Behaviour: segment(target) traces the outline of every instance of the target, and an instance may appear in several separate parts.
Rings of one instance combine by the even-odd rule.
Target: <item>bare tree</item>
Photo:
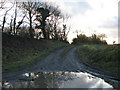
[[[26,13],[20,21],[19,20],[17,27],[16,25],[16,30],[19,29],[23,22],[25,17],[26,17]]]
[[[13,26],[14,36],[16,33],[16,24],[17,12],[17,2],[15,2],[15,6],[16,4],[15,9],[14,18],[13,22]]]
[[[12,26],[13,19],[12,18],[14,17],[11,16],[10,27],[10,31],[8,32],[10,36],[11,35],[13,27]]]
[[[1,0],[0,3],[0,9],[4,9],[5,1],[6,0]]]
[[[107,37],[105,34],[101,34],[97,36],[103,41],[103,39]]]
[[[7,32],[10,34],[16,35],[18,31],[16,30],[19,29],[23,22],[24,19],[26,15],[26,12],[25,15],[23,17],[19,22],[17,22],[17,14],[20,13],[18,12],[18,2],[14,1],[14,6],[11,7],[8,11],[11,10],[13,8],[15,10],[13,11],[13,15],[11,15],[11,19],[10,22],[6,22],[6,16],[9,16],[7,15],[7,11],[4,16],[4,14],[3,25],[2,25],[2,31],[4,28],[5,23],[8,24],[10,27],[10,29]],[[13,7],[14,7],[14,8]],[[10,17],[10,16],[9,17]]]
[[[37,6],[37,2],[33,2],[29,1],[27,2],[22,2],[20,5],[21,8],[22,6],[22,9],[26,10],[28,14],[28,16],[26,14],[27,19],[28,17],[29,22],[29,27],[30,25],[29,31],[30,37],[33,38],[34,36],[34,32],[35,32],[32,26],[33,22],[33,17],[35,14],[35,7]]]
[[[67,37],[70,30],[70,26],[69,26],[66,24],[68,20],[70,17],[70,16],[66,14],[63,19],[63,24],[64,22],[63,27],[62,34],[63,32],[62,39],[63,41],[67,41]]]
[[[14,7],[14,3],[13,6],[12,6],[8,9],[6,10],[4,16],[3,15],[2,27],[2,33],[4,31],[5,23],[6,23],[6,19],[7,13]]]
[[[50,35],[52,39],[54,39],[59,40],[60,38],[60,33],[62,32],[60,27],[58,27],[60,23],[60,21],[59,23],[60,17],[58,16],[54,16],[54,15],[49,18],[51,19],[47,19],[47,27],[49,30],[48,29],[49,35],[49,37]]]
[[[58,19],[59,16],[60,18],[60,13],[61,13],[57,6],[53,6],[49,3],[44,2],[44,4],[42,1],[41,6],[42,7],[38,7],[37,10],[36,20],[39,22],[39,25],[37,25],[37,28],[40,28],[42,30],[44,38],[49,39],[50,37],[50,33],[52,32],[52,28],[54,25],[54,30],[56,30],[57,23],[56,25],[56,23]]]

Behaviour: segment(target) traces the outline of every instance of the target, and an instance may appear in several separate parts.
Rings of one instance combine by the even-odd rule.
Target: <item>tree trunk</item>
[[[43,35],[45,39],[49,39],[47,37],[47,34],[45,30],[45,19],[42,19],[42,27]]]
[[[32,27],[32,20],[31,11],[29,11],[30,24],[28,25],[30,25],[29,32],[31,38],[34,38],[34,31]]]
[[[15,13],[14,16],[15,14],[14,19],[13,25],[14,35],[16,34],[16,23],[17,11],[17,2],[15,2],[16,6],[15,7]]]
[[[7,14],[6,12],[3,18],[3,22],[2,29],[2,33],[4,31],[4,27],[6,20],[6,14]]]
[[[10,27],[9,35],[11,35],[12,31],[12,20],[11,18]]]

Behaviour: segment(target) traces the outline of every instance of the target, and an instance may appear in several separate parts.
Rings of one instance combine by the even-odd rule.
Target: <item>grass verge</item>
[[[118,45],[82,45],[78,47],[77,51],[79,56],[82,60],[83,61],[88,64],[101,70],[107,72],[105,73],[109,73],[113,75],[120,75],[119,71],[120,71],[119,61],[118,56],[119,56],[120,46]]]
[[[55,50],[62,47],[67,47],[69,44],[58,41],[52,40],[39,39],[41,40],[31,39],[25,38],[12,36],[4,35],[3,37],[2,58],[2,72],[5,73],[18,71],[30,66],[31,65],[36,62],[41,60]]]

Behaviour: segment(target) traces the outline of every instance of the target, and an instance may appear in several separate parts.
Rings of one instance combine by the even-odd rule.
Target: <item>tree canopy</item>
[[[107,44],[107,42],[105,40],[101,39],[100,39],[99,35],[93,34],[91,34],[93,35],[89,37],[84,34],[81,34],[76,37],[78,38],[74,38],[72,44],[78,45],[79,44]]]

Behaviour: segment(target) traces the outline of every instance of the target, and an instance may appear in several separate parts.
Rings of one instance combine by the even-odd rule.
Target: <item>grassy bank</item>
[[[120,46],[118,45],[81,45],[80,47],[79,45],[77,52],[78,50],[78,55],[80,56],[81,60],[82,60],[92,66],[102,70],[106,72],[114,75],[118,75],[119,74],[118,71],[120,71],[120,67],[118,63],[119,61],[118,56],[119,56]]]
[[[4,73],[8,72],[12,72],[20,70],[27,67],[32,64],[43,59],[46,56],[56,49],[59,49],[57,48],[68,46],[68,44],[58,41],[51,40],[39,39],[41,40],[27,38],[23,37],[14,36],[10,36],[5,34],[3,34],[2,39],[2,72]]]

